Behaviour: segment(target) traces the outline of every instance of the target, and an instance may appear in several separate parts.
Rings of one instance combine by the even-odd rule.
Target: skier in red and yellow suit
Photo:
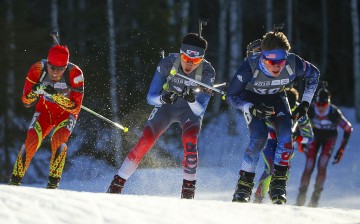
[[[28,130],[25,142],[22,146],[17,158],[9,184],[19,186],[30,164],[31,160],[45,137],[53,130],[51,137],[51,147],[52,153],[50,163],[50,170],[47,188],[58,188],[65,162],[67,149],[66,143],[76,123],[77,118],[80,111],[83,98],[83,91],[84,79],[81,69],[76,65],[69,62],[69,52],[66,46],[58,46],[52,47],[49,51],[48,58],[40,61],[32,65],[27,75],[23,91],[22,101],[26,107],[30,107],[36,104],[35,113]]]

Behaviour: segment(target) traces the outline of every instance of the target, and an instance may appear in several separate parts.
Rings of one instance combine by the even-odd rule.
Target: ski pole
[[[82,105],[81,108],[88,112],[105,121],[122,130],[126,133],[127,131],[128,133],[128,128],[121,125],[121,124],[114,122],[107,118],[101,115],[86,107]]]
[[[177,73],[178,72],[174,69],[173,68],[170,72],[171,75],[174,76],[176,75],[183,78],[188,80],[189,81],[193,82],[201,86],[212,90],[225,96],[226,94],[227,93],[223,91],[214,87],[204,83],[191,78],[181,74]]]
[[[293,134],[295,132],[298,125],[298,121],[296,121],[292,127],[291,130]]]

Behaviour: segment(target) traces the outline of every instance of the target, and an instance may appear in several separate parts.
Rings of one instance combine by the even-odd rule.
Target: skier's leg
[[[274,204],[282,204],[286,203],[286,185],[290,163],[290,159],[293,153],[292,136],[291,128],[292,124],[290,115],[284,115],[278,116],[274,119],[277,135],[278,141],[277,147],[275,152],[274,165],[274,173],[271,180],[269,188],[269,194],[271,199]]]
[[[202,118],[194,115],[192,111],[189,111],[185,116],[181,118],[180,122],[182,130],[182,139],[184,150],[184,155],[182,164],[183,166],[183,184],[181,194],[181,198],[191,199],[194,198],[195,191],[196,177],[196,171],[198,164],[198,150],[197,148],[198,136],[201,128]]]
[[[320,197],[322,191],[324,187],[324,185],[326,178],[327,166],[336,142],[336,137],[327,140],[325,144],[322,149],[322,151],[318,160],[318,169],[314,190],[309,205],[311,207],[317,207]]]
[[[130,151],[126,157],[120,168],[112,181],[106,193],[121,193],[123,187],[126,181],[135,171],[144,156],[151,148],[155,143],[159,137],[169,126],[172,122],[171,112],[164,110],[164,106],[166,107],[166,105],[161,106],[163,107],[155,107],[150,115],[148,120],[143,130],[142,134],[137,143]]]
[[[265,149],[262,151],[263,161],[264,159],[265,168],[263,173],[259,181],[257,190],[256,190],[255,194],[255,198],[254,202],[257,203],[262,203],[263,198],[264,198],[268,191],[271,178],[271,176],[273,173],[273,165],[274,155],[277,143],[277,140],[269,136],[267,142]],[[270,136],[270,131],[269,134]]]
[[[268,133],[267,127],[264,120],[253,117],[251,121],[248,125],[250,134],[250,141],[248,146],[244,154],[241,169],[239,173],[240,175],[233,197],[233,202],[249,202],[254,184],[253,181],[260,156],[261,151],[264,147],[266,143],[267,139]]]
[[[53,189],[58,188],[59,184],[62,174],[66,158],[67,150],[68,148],[66,144],[70,135],[74,128],[76,123],[76,119],[72,114],[66,118],[60,120],[60,122],[56,126],[53,132],[51,139],[51,143],[52,155],[50,161],[50,170],[48,178],[48,182],[47,189]]]
[[[315,166],[316,156],[317,156],[317,152],[320,146],[316,139],[314,139],[310,144],[308,150],[308,152],[306,156],[306,161],[304,170],[301,179],[301,181],[297,198],[296,205],[301,206],[303,206],[305,203],[307,190],[309,185],[310,179]]]
[[[52,127],[46,120],[46,117],[42,114],[38,112],[35,112],[27,133],[27,136],[25,142],[22,146],[20,152],[19,152],[13,169],[12,176],[9,182],[10,185],[20,185],[21,182],[29,166],[31,161],[37,150],[41,144],[43,139],[47,136],[50,131]]]

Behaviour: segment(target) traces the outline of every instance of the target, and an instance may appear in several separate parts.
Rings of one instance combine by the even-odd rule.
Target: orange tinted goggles
[[[326,107],[330,104],[326,102],[320,102],[322,103],[318,102],[315,102],[315,106],[320,107]]]
[[[196,65],[202,62],[203,58],[204,57],[193,57],[195,58],[190,57],[183,53],[180,53],[181,58],[185,63],[189,63],[190,62],[195,65]]]
[[[266,63],[269,65],[273,66],[277,64],[281,66],[285,64],[286,63],[286,59],[280,60],[273,60],[265,59]]]

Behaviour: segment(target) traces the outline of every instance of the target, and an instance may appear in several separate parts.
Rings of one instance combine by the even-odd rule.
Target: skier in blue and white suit
[[[275,128],[278,142],[275,154],[274,163],[274,173],[270,182],[269,193],[272,202],[276,204],[282,204],[286,203],[286,182],[287,178],[286,174],[289,167],[289,160],[293,152],[292,137],[291,127],[292,123],[291,116],[297,117],[299,119],[306,115],[309,106],[319,81],[320,72],[315,66],[289,51],[291,47],[286,36],[281,32],[275,32],[271,31],[264,35],[261,45],[261,52],[255,54],[245,59],[234,76],[227,91],[227,102],[232,106],[243,111],[248,127],[250,134],[250,141],[245,153],[240,171],[240,177],[233,198],[233,202],[249,202],[254,182],[255,172],[260,156],[261,151],[264,147],[267,141],[268,131],[265,120],[272,123]],[[302,97],[302,101],[291,115],[290,108],[284,90],[286,87],[290,87],[297,76],[305,78],[305,89]]]
[[[177,73],[196,80],[211,86],[213,85],[215,78],[215,71],[213,67],[204,57],[208,45],[206,40],[197,34],[193,33],[189,33],[183,37],[181,46],[180,53],[171,54],[160,61],[153,77],[147,96],[147,102],[151,105],[155,106],[148,119],[144,128],[141,136],[136,145],[131,149],[110,185],[108,189],[108,193],[121,193],[123,187],[126,181],[133,173],[137,168],[143,157],[151,148],[155,143],[161,134],[173,123],[180,123],[182,130],[182,140],[184,149],[183,166],[183,183],[181,193],[181,198],[189,199],[193,199],[195,194],[196,173],[198,162],[198,151],[197,146],[198,136],[201,130],[202,120],[211,96],[210,92],[206,91],[196,92],[194,90],[197,84],[177,75]]]

